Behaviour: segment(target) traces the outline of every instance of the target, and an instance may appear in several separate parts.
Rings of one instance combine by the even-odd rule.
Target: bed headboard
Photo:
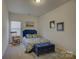
[[[28,34],[37,34],[37,30],[27,29],[25,30],[23,30],[23,37],[27,35]]]

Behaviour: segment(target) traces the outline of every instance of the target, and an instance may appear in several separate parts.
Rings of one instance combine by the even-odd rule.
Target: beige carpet
[[[3,57],[3,59],[34,59],[33,56],[29,55],[31,54],[26,54],[24,53],[25,49],[22,45],[17,46],[13,46],[9,45]]]
[[[41,55],[38,57],[33,53],[30,54],[35,58],[33,59],[76,59],[73,55],[73,58],[71,55],[67,55],[55,53],[52,53]]]
[[[61,55],[57,53],[51,53],[42,55],[38,57],[33,53],[27,53],[23,52],[25,51],[25,48],[22,46],[24,45],[14,46],[9,45],[3,57],[3,59],[74,59],[72,58],[67,57],[69,58],[63,58],[64,55]]]

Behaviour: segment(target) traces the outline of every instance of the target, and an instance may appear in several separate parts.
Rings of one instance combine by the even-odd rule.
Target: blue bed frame
[[[28,34],[37,34],[37,30],[27,29],[25,30],[23,30],[23,37],[24,37]]]
[[[40,44],[35,44],[32,50],[27,53],[31,53],[32,51],[36,53],[38,57],[40,53],[51,52],[51,51],[54,51],[55,49],[54,45],[51,44],[49,44],[50,42],[47,42],[47,43],[40,43]],[[23,30],[23,37],[26,37],[27,34],[37,34],[37,30],[27,29],[26,30]],[[49,49],[52,49],[52,50],[49,50]],[[45,51],[43,52],[43,51]],[[44,45],[45,45],[45,46]],[[40,46],[40,47],[39,46]],[[44,46],[44,47],[43,46]],[[39,48],[39,49],[38,48]],[[43,48],[44,48],[44,49]]]

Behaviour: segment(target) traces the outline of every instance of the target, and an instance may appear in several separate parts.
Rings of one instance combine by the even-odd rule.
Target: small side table
[[[20,44],[20,36],[13,36],[12,39],[12,43],[13,45],[17,45]]]

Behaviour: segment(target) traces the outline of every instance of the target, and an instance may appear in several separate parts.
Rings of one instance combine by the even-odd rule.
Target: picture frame
[[[64,31],[64,22],[60,22],[58,23],[57,24],[57,31]]]
[[[34,22],[26,22],[25,25],[27,27],[34,27]]]
[[[50,29],[53,28],[55,28],[55,21],[50,21]]]

